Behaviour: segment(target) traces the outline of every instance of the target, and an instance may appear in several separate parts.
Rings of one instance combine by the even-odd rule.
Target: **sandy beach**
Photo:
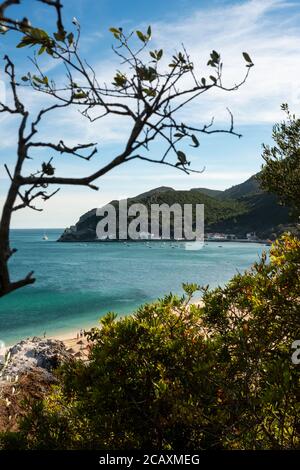
[[[66,347],[67,350],[73,353],[75,357],[79,357],[83,359],[87,359],[88,355],[88,342],[86,337],[84,337],[77,339],[77,337],[73,337],[75,338],[69,338],[61,339],[64,343]]]
[[[72,353],[75,357],[83,359],[87,359],[88,355],[89,344],[86,336],[84,336],[84,333],[89,331],[93,328],[99,328],[100,324],[99,321],[93,325],[89,324],[88,326],[82,326],[77,330],[58,332],[56,334],[48,335],[46,334],[44,338],[49,339],[59,340],[63,342],[67,350]],[[200,298],[193,299],[193,301],[189,303],[199,306],[203,305],[203,301],[201,297]],[[7,351],[17,343],[13,343],[9,345],[6,345],[5,350]],[[122,316],[118,317],[122,319]],[[80,336],[80,332],[83,334]],[[41,335],[41,340],[43,337]]]
[[[88,357],[88,340],[84,335],[80,337],[80,330],[78,331],[73,331],[59,334],[52,336],[47,337],[51,339],[56,339],[62,341],[65,345],[67,350],[69,350],[75,357],[79,357],[83,359]],[[190,303],[199,306],[203,305],[203,301],[201,297],[194,300]],[[82,332],[91,330],[92,326],[81,330]],[[99,323],[93,326],[95,327],[99,327]]]
[[[84,331],[89,331],[92,327],[86,329],[86,330],[82,329],[82,336],[80,336],[80,329],[77,331],[73,331],[59,334],[51,336],[46,336],[46,338],[51,339],[59,340],[63,342],[67,350],[73,354],[76,357],[84,359],[88,357],[88,340],[84,335]],[[98,324],[93,326],[99,326]]]

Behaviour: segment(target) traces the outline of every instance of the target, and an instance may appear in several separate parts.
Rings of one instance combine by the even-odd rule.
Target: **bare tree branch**
[[[78,185],[97,190],[96,180],[120,165],[133,160],[166,165],[188,174],[192,172],[202,173],[204,169],[199,170],[191,168],[192,153],[199,145],[199,135],[222,133],[242,137],[234,128],[233,116],[229,108],[230,124],[228,128],[217,129],[213,127],[214,121],[204,125],[194,126],[180,121],[180,110],[213,88],[228,92],[235,91],[244,84],[253,65],[248,54],[244,54],[247,70],[240,83],[229,86],[223,84],[221,56],[213,50],[207,65],[212,68],[209,78],[197,77],[193,63],[184,45],[181,50],[172,56],[170,64],[166,69],[161,60],[164,53],[162,49],[148,51],[152,32],[150,26],[146,33],[132,32],[126,35],[121,28],[110,28],[118,44],[112,48],[125,70],[117,70],[111,84],[100,84],[94,69],[79,53],[80,25],[77,20],[73,20],[74,28],[69,33],[65,29],[62,16],[63,4],[58,0],[37,0],[55,12],[56,22],[56,32],[51,34],[30,23],[28,17],[20,21],[7,16],[8,7],[19,4],[20,0],[8,0],[0,3],[0,32],[21,35],[17,48],[34,47],[35,54],[30,63],[34,66],[34,73],[29,72],[17,81],[14,64],[8,56],[4,57],[5,65],[4,70],[10,85],[12,104],[0,103],[0,113],[12,114],[19,120],[16,162],[13,172],[5,165],[10,179],[10,185],[4,205],[0,222],[0,296],[34,282],[32,272],[17,282],[11,281],[8,262],[15,250],[10,248],[9,235],[12,213],[25,208],[41,211],[36,204],[39,200],[46,201],[54,196],[62,185]],[[90,123],[113,115],[123,121],[128,129],[128,138],[118,155],[113,155],[107,164],[100,164],[96,170],[80,177],[68,175],[58,175],[54,166],[54,157],[40,163],[40,168],[29,174],[24,170],[24,162],[31,158],[30,150],[48,150],[90,161],[97,152],[96,143],[65,144],[63,134],[58,142],[38,140],[39,126],[49,114],[75,107]],[[21,84],[34,93],[42,93],[54,101],[47,107],[43,107],[35,114],[29,112],[20,97]],[[64,66],[66,72],[62,84],[57,84],[42,71],[38,58],[42,54],[47,54],[53,60]],[[162,154],[155,157],[151,154],[151,144],[159,139],[163,145]],[[186,86],[185,78],[189,78],[190,86]],[[53,191],[48,191],[52,185],[57,186]]]

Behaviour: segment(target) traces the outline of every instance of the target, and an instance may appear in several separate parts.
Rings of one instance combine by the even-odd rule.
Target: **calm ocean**
[[[183,244],[162,243],[156,242],[149,246],[145,243],[55,243],[62,231],[57,229],[41,230],[12,230],[12,245],[18,249],[11,262],[12,277],[17,278],[26,274],[31,270],[35,270],[36,283],[0,299],[0,340],[10,344],[25,337],[42,334],[46,330],[47,336],[77,330],[81,327],[87,327],[95,324],[98,318],[104,315],[107,311],[112,310],[120,314],[127,314],[139,305],[170,292],[181,292],[181,282],[194,282],[204,285],[208,284],[212,287],[223,284],[238,271],[243,271],[252,264],[266,247],[258,244],[228,243],[209,242],[201,251],[186,251]],[[45,232],[49,241],[42,240]]]

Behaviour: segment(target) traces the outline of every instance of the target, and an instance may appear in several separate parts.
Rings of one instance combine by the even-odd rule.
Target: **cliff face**
[[[180,191],[167,187],[156,188],[127,200],[128,207],[135,203],[142,203],[149,209],[152,204],[180,204],[183,208],[183,204],[205,204],[205,232],[221,232],[234,234],[240,238],[244,238],[248,232],[255,232],[260,238],[273,238],[289,224],[293,222],[290,218],[288,209],[279,205],[275,196],[264,192],[260,188],[255,175],[243,183],[223,191],[212,190],[204,188],[195,188],[188,191]],[[66,229],[58,241],[64,242],[73,241],[97,241],[96,232],[96,227],[101,218],[96,215],[96,208],[84,213],[75,225]],[[110,202],[116,209],[118,216],[118,201]]]

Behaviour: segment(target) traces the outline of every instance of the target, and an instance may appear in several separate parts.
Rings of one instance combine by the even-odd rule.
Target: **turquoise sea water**
[[[0,299],[0,339],[8,344],[32,335],[42,335],[44,331],[49,335],[67,332],[94,325],[99,317],[112,310],[120,314],[127,314],[139,305],[170,292],[181,292],[181,282],[194,282],[204,285],[209,284],[213,287],[226,282],[238,271],[243,271],[252,264],[266,247],[256,244],[210,242],[200,251],[186,251],[182,242],[177,244],[156,242],[147,247],[147,242],[135,243],[55,243],[63,230],[32,230],[12,230],[12,245],[18,249],[11,262],[12,278],[18,278],[33,270],[37,279],[36,283]],[[46,231],[49,241],[43,241],[43,235]]]

